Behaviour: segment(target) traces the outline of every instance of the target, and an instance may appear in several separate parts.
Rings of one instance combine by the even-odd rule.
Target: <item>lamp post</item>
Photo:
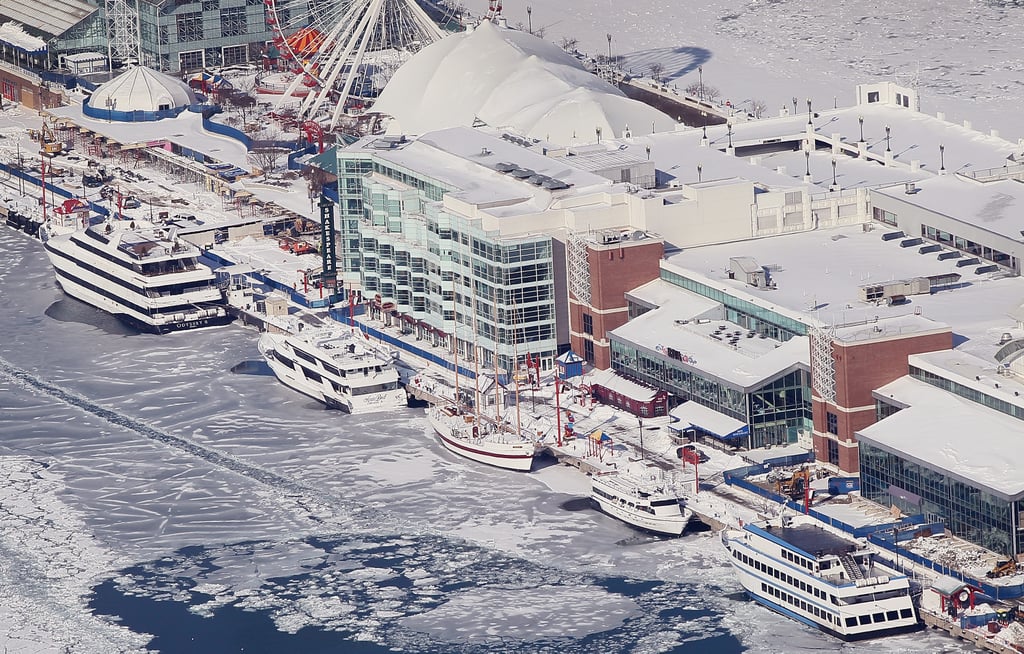
[[[702,180],[702,166],[703,165],[699,164],[697,166],[698,182],[699,184]]]
[[[805,158],[805,178],[810,179],[809,163],[810,155],[811,155],[810,150],[804,150]]]
[[[940,143],[939,147],[940,155],[940,172],[945,172],[944,161],[944,145]]]
[[[602,133],[602,128],[598,125],[595,129],[596,137],[597,137],[597,141],[600,145]]]
[[[885,127],[886,139],[886,151],[887,153],[891,152],[890,143],[890,136],[891,130],[890,126],[886,125]]]
[[[730,150],[733,148],[732,137],[732,123],[731,118],[727,123],[728,147]]]
[[[837,179],[836,174],[837,160],[834,156],[831,161],[833,176],[833,191],[837,186]]]
[[[533,34],[532,29],[532,6],[527,6],[526,11],[528,15],[528,30],[531,35]]]
[[[651,147],[649,144],[645,146],[646,156],[647,156],[647,160],[650,160]]]
[[[698,96],[700,100],[704,100],[704,90],[702,78],[702,66],[698,66],[698,74],[699,78],[698,89]]]
[[[612,34],[607,32],[606,36],[608,47],[608,57],[609,65],[612,61]]]
[[[860,135],[859,142],[863,143],[864,141],[863,127],[864,121],[864,116],[858,116],[858,120],[860,131]]]
[[[812,100],[808,97],[806,101],[807,102],[808,114],[808,126],[813,126],[812,117]]]
[[[707,111],[701,111],[702,120],[703,122],[703,127],[702,138],[705,142],[707,139],[706,129],[707,125]]]
[[[108,123],[112,121],[112,112],[116,106],[116,99],[108,96],[105,100],[105,105],[108,110]]]
[[[643,422],[641,417],[638,417],[638,425],[640,441],[640,448],[641,460],[645,460],[645,455],[643,441]]]

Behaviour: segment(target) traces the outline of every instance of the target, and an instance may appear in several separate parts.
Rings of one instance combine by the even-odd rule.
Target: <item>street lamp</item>
[[[596,126],[598,127],[595,127],[595,131],[597,139],[597,142],[600,143],[602,134],[602,129],[600,126]]]
[[[698,95],[700,100],[704,100],[704,90],[702,78],[702,66],[698,66],[699,83],[698,84]]]
[[[108,96],[105,100],[105,105],[108,110],[108,122],[112,122],[112,112],[116,106],[116,99]]]
[[[526,11],[528,15],[528,29],[530,34],[533,35],[532,28],[532,6],[527,6]]]
[[[705,142],[707,139],[707,135],[706,131],[707,123],[707,111],[701,111],[701,115],[703,120],[703,131],[702,138]]]
[[[945,172],[944,161],[944,145],[940,143],[939,147],[940,155],[940,172]]]
[[[698,179],[698,183],[701,183],[702,179],[702,165],[698,164],[696,168],[697,168]]]
[[[891,130],[890,126],[886,125],[885,127],[886,139],[886,151],[887,153],[891,152],[890,143],[890,134]]]
[[[812,100],[808,97],[806,101],[807,102],[808,114],[808,124],[809,126],[813,125],[812,118]]]
[[[860,129],[860,137],[859,142],[863,143],[864,141],[863,128],[864,121],[864,117],[862,116],[858,116],[858,120]]]
[[[640,446],[641,460],[645,460],[645,455],[643,441],[643,422],[641,417],[637,417],[640,440]]]
[[[610,64],[612,60],[612,34],[607,32],[606,36],[608,45],[608,58]]]
[[[833,191],[837,186],[836,169],[837,165],[837,161],[834,156],[831,161],[833,174]]]
[[[810,154],[811,156],[810,150],[804,150],[805,158],[805,177],[810,178],[809,164]]]
[[[732,149],[733,145],[732,140],[732,123],[731,119],[727,123],[728,132],[727,130],[728,139],[728,149]]]

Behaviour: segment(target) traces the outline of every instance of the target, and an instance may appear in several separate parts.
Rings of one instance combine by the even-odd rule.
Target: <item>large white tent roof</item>
[[[98,87],[89,100],[90,105],[95,108],[109,107],[117,111],[152,111],[185,107],[196,102],[195,95],[188,85],[180,80],[143,66],[135,66],[124,73]]]
[[[502,28],[486,21],[472,31],[451,35],[421,51],[398,70],[374,106],[375,110],[394,117],[387,130],[391,133],[418,134],[460,125],[472,125],[478,119],[494,127],[513,129],[527,136],[564,145],[596,141],[598,127],[605,138],[622,137],[627,128],[635,136],[671,129],[675,121],[670,117],[642,103],[628,98],[616,88],[583,68],[578,61],[553,44],[525,32]]]

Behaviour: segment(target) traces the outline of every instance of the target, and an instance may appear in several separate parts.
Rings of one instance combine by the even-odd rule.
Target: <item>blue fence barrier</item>
[[[249,151],[252,147],[252,139],[242,131],[230,126],[215,122],[211,119],[214,113],[203,112],[202,124],[205,129],[211,132],[234,139],[242,143]]]
[[[296,161],[299,157],[315,153],[317,150],[317,144],[309,144],[302,148],[294,151],[288,155],[288,170],[299,170],[304,166]]]

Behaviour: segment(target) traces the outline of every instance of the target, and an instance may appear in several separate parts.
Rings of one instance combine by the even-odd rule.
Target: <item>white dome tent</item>
[[[126,121],[153,120],[176,115],[197,101],[195,94],[185,82],[143,66],[135,66],[117,77],[101,85],[93,92],[84,108],[84,113],[90,117]]]
[[[472,126],[477,119],[493,127],[506,127],[531,137],[565,145],[596,141],[598,128],[605,138],[622,137],[628,128],[634,137],[672,129],[676,121],[658,110],[628,98],[615,87],[583,68],[577,60],[553,44],[525,32],[502,28],[485,20],[474,30],[449,36],[423,49],[397,71],[375,104],[373,110],[393,118],[386,129],[389,133],[419,134],[460,125]]]

